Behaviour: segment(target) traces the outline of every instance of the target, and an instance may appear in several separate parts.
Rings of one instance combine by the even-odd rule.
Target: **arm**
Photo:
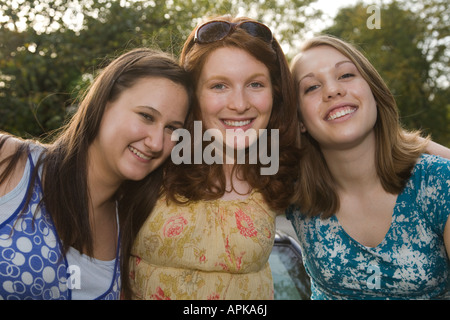
[[[446,223],[446,226],[444,230],[444,240],[445,246],[447,253],[447,254],[450,260],[450,217],[449,217]]]
[[[444,232],[444,243],[446,250],[447,254],[450,260],[450,216],[449,216],[445,225]],[[442,149],[444,152],[446,148],[441,146],[437,144],[435,144],[437,149],[436,150],[438,151]],[[448,194],[448,189],[446,190],[447,194]],[[444,156],[448,158],[448,155]],[[431,140],[429,145],[430,147],[431,142]],[[433,148],[435,147],[433,146],[432,146]]]
[[[444,147],[444,146],[430,140],[428,143],[426,150],[427,153],[434,155],[440,156],[444,158],[450,159],[450,148]]]

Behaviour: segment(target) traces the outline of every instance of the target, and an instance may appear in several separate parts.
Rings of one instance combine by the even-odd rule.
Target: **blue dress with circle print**
[[[33,158],[29,155],[30,168],[28,182],[28,190],[32,187],[32,196],[25,209],[26,197],[22,200],[21,204],[7,220],[0,224],[0,300],[70,300],[72,296],[71,278],[72,274],[62,250],[62,246],[51,217],[44,205],[38,206],[42,197],[42,187],[39,176],[31,186],[31,176],[34,170]],[[119,260],[117,255],[114,277],[110,289],[96,299],[119,299],[120,293],[120,283]]]
[[[312,299],[326,300],[331,299],[450,299],[450,262],[448,254],[450,248],[446,248],[443,237],[445,227],[449,228],[450,204],[450,161],[432,155],[422,155],[415,167],[402,193],[398,195],[392,218],[391,226],[382,242],[377,247],[368,247],[361,244],[347,234],[335,216],[324,220],[319,217],[307,217],[291,206],[286,215],[293,225],[301,245],[304,263],[311,280]]]
[[[0,298],[7,300],[42,299],[71,299],[71,293],[67,286],[67,261],[62,255],[62,248],[50,217],[44,206],[34,215],[41,198],[41,187],[37,178],[35,184],[27,188],[33,187],[33,193],[25,211],[21,212],[25,203],[25,197],[19,208],[0,227],[0,285]],[[31,176],[34,166],[30,155],[29,160],[31,164],[29,183],[31,184]]]

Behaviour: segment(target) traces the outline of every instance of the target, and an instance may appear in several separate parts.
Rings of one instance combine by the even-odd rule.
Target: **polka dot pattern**
[[[16,211],[7,220],[0,224],[0,300],[67,300],[72,298],[72,292],[69,286],[71,280],[67,260],[62,253],[62,245],[50,215],[44,205],[38,206],[42,196],[42,187],[38,178],[34,185],[29,185],[33,190],[32,197],[24,210],[25,199]],[[120,249],[118,245],[114,274],[109,289],[95,300],[116,300],[120,298],[120,286],[121,282],[120,265]],[[29,180],[34,169],[33,159],[29,154],[29,160],[31,167],[29,175]]]
[[[0,299],[9,300],[18,300],[35,299],[52,300],[56,299],[60,300],[70,299],[70,291],[67,287],[67,261],[62,255],[62,249],[53,224],[43,205],[34,216],[40,199],[41,189],[39,183],[36,182],[30,202],[23,212],[19,209],[6,221],[0,227]]]

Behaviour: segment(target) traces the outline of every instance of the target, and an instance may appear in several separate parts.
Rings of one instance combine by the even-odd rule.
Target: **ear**
[[[300,129],[301,133],[306,133],[307,131],[306,127],[304,126],[303,122],[300,122]]]

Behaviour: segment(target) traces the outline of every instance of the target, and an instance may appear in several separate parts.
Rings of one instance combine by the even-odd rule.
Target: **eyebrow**
[[[144,105],[140,105],[142,106],[138,106],[138,108],[142,108],[146,109],[160,117],[162,116],[161,112],[154,108],[150,106]],[[176,125],[183,127],[184,125],[184,121],[173,120],[175,121],[171,121],[170,124],[175,125]]]
[[[353,64],[353,62],[349,60],[342,60],[344,61],[340,61],[335,64],[335,69],[339,67],[340,66],[345,63],[349,63]],[[301,78],[298,82],[299,83],[304,79],[308,77],[313,77],[314,75],[314,73],[312,72],[310,73],[309,73]]]
[[[150,106],[146,105],[140,105],[136,107],[144,109],[146,109],[151,112],[157,114],[159,116],[161,116],[161,113],[156,109]]]
[[[227,75],[218,74],[216,75],[214,74],[210,76],[203,82],[216,81],[216,80],[220,81],[226,81],[230,79],[231,78]],[[270,72],[267,74],[260,72],[256,72],[256,73],[249,75],[251,76],[246,77],[246,81],[248,81],[251,79],[262,77],[266,79],[271,80],[270,76]]]
[[[262,77],[267,78],[271,79],[270,78],[270,72],[269,70],[269,74],[266,74],[262,72],[255,73],[248,77],[249,79],[254,78]]]
[[[170,124],[181,127],[184,127],[184,120],[183,122],[176,120],[174,122],[173,120]]]

